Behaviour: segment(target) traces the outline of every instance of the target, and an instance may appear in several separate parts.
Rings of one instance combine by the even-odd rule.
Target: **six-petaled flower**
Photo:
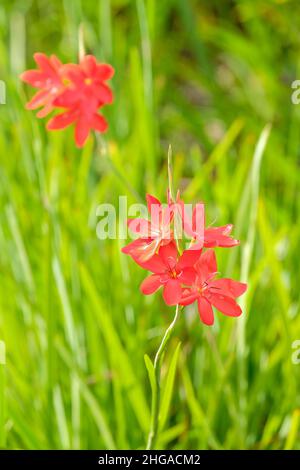
[[[202,254],[194,266],[196,272],[196,276],[194,281],[190,287],[184,290],[179,303],[185,306],[197,301],[199,314],[202,322],[211,326],[214,322],[213,306],[226,315],[236,317],[242,313],[240,306],[236,303],[235,299],[241,295],[246,291],[247,285],[243,283],[226,278],[216,279],[217,271],[217,266],[215,254],[213,250],[209,249]]]
[[[141,285],[141,292],[147,295],[154,293],[159,287],[163,286],[163,297],[167,305],[175,305],[179,303],[182,296],[184,285],[190,285],[195,282],[196,272],[194,266],[199,257],[200,253],[195,250],[185,250],[182,255],[179,255],[175,242],[173,240],[168,244],[160,247],[159,252],[146,262],[136,261],[140,266],[154,273],[146,278]]]
[[[135,260],[146,261],[150,259],[158,250],[162,246],[169,244],[173,237],[173,232],[170,226],[174,216],[173,204],[168,204],[167,206],[163,206],[159,200],[149,194],[146,195],[148,211],[150,215],[150,220],[139,218],[128,220],[128,226],[130,230],[136,234],[141,236],[122,249],[123,253],[131,255]]]

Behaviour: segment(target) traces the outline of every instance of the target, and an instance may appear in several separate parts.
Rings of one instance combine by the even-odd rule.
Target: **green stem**
[[[172,322],[167,329],[163,337],[154,359],[154,368],[156,381],[156,385],[155,390],[152,390],[151,420],[151,424],[147,444],[147,450],[153,449],[157,436],[159,420],[160,396],[160,364],[162,356],[165,350],[175,326],[179,316],[179,305],[176,305],[176,309],[174,318]]]
[[[2,449],[4,448],[6,443],[5,420],[6,403],[5,402],[5,381],[6,383],[5,376],[5,343],[2,341],[0,341],[0,448]]]

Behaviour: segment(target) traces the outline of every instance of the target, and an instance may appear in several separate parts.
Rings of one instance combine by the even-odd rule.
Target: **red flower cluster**
[[[203,202],[196,205],[190,218],[184,204],[178,195],[176,203],[168,195],[168,203],[165,207],[154,196],[146,195],[150,215],[150,220],[139,218],[128,220],[128,227],[140,237],[123,247],[122,252],[131,256],[135,262],[143,268],[153,273],[141,283],[141,290],[143,294],[150,295],[163,286],[163,298],[167,305],[174,305],[178,304],[185,306],[197,301],[200,318],[204,324],[210,325],[214,324],[213,306],[228,316],[239,316],[242,312],[235,299],[245,292],[247,285],[227,278],[216,279],[218,273],[214,247],[232,247],[238,245],[239,241],[229,237],[233,225],[205,228],[205,215]],[[178,232],[189,238],[189,248],[182,251],[179,246],[183,239],[178,237]]]
[[[37,53],[33,55],[39,69],[26,71],[21,75],[21,79],[39,90],[27,104],[27,109],[43,108],[37,113],[37,117],[46,117],[54,108],[64,108],[63,112],[53,117],[47,124],[47,129],[52,130],[62,129],[73,123],[75,124],[75,141],[78,147],[82,147],[85,143],[91,129],[104,133],[107,128],[107,123],[102,115],[98,113],[98,109],[113,102],[113,95],[111,89],[104,83],[113,76],[114,70],[110,65],[97,62],[94,56],[90,55],[85,56],[79,64],[62,64],[56,56],[52,55],[48,58],[45,54]]]

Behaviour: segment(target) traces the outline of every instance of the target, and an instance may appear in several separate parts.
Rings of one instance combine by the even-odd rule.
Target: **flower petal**
[[[154,267],[157,266],[156,270],[152,272],[162,272],[165,270],[165,266],[160,257],[155,254],[159,241],[150,239],[139,238],[131,242],[126,246],[121,251],[126,254],[130,254],[133,258],[139,265],[145,269],[150,270]],[[155,260],[157,263],[153,264]]]
[[[79,93],[73,89],[65,89],[59,96],[54,99],[53,103],[55,106],[68,108],[73,106],[79,101],[80,97]]]
[[[77,146],[79,147],[83,147],[89,135],[90,127],[90,126],[86,119],[82,118],[80,120],[79,118],[75,127],[75,141]]]
[[[184,306],[188,305],[192,303],[197,299],[199,298],[199,294],[197,291],[193,291],[189,289],[184,289],[186,290],[183,290],[181,298],[179,302],[180,305]]]
[[[215,280],[209,283],[209,287],[214,289],[214,292],[223,294],[229,297],[235,298],[240,296],[245,292],[247,288],[247,284],[230,279],[226,278]]]
[[[201,254],[201,250],[193,250],[188,249],[183,252],[179,259],[177,266],[179,269],[183,269],[186,267],[190,267],[195,265],[195,264],[199,259]]]
[[[106,121],[102,115],[96,114],[93,117],[91,124],[92,127],[96,130],[100,132],[104,132],[107,130],[108,126],[108,125]]]
[[[108,80],[113,77],[114,73],[114,68],[108,64],[98,64],[97,67],[97,72],[96,72],[98,81],[99,80]]]
[[[160,275],[156,274],[153,274],[144,279],[140,287],[141,292],[146,295],[152,294],[153,293],[157,290],[158,290],[161,285],[160,279]]]
[[[196,263],[195,267],[198,273],[201,282],[204,282],[213,277],[213,276],[217,271],[217,266],[215,254],[214,250],[210,249],[201,254],[199,261]]]
[[[219,246],[220,247],[231,247],[235,246],[239,244],[239,240],[237,240],[229,236],[228,236],[233,228],[232,224],[226,224],[228,225],[218,227],[214,227],[205,229],[204,234],[204,246],[210,248]]]
[[[198,246],[202,248],[204,241],[204,231],[205,219],[204,204],[202,203],[197,203],[193,211],[192,224],[194,235],[194,239],[195,237],[198,242]]]
[[[136,218],[134,219],[128,219],[127,222],[128,228],[134,233],[138,235],[143,238],[150,238],[150,223],[148,220],[140,218]]]
[[[46,90],[39,90],[26,105],[26,109],[35,109],[43,105],[47,102],[47,98],[49,97],[49,92]]]
[[[138,261],[145,264],[151,261],[154,256],[158,256],[156,253],[160,243],[160,239],[149,239],[150,241],[142,247],[140,248],[138,256]],[[158,257],[162,266],[163,266],[163,264],[160,257]],[[150,269],[145,267],[144,269]]]
[[[81,60],[80,65],[85,74],[89,76],[93,75],[96,71],[97,67],[97,65],[95,57],[92,55],[87,55]]]
[[[196,272],[194,268],[192,267],[186,267],[188,268],[184,268],[180,275],[179,274],[178,278],[180,281],[182,283],[189,286],[190,284],[190,286],[194,284],[196,277]]]
[[[182,289],[179,281],[175,279],[171,279],[167,281],[168,282],[164,285],[163,296],[164,300],[166,304],[171,306],[174,305],[178,304],[181,298],[182,293]]]
[[[113,94],[111,89],[106,85],[102,83],[103,84],[99,84],[94,90],[95,95],[102,104],[111,104],[113,101]]]
[[[153,252],[152,244],[155,248],[155,240],[143,239],[137,239],[130,243],[122,249],[122,253],[129,254],[134,260],[134,261],[144,269],[151,271],[154,273],[161,274],[166,272],[166,267],[161,258],[157,254],[153,254],[149,259],[145,259],[145,254],[149,255],[149,246]]]
[[[230,297],[218,294],[211,294],[210,296],[210,300],[212,304],[215,307],[222,313],[228,316],[232,316],[236,317],[241,315],[242,311],[240,307],[235,301],[235,300]]]
[[[63,129],[68,126],[76,120],[76,113],[72,111],[67,111],[63,113],[58,115],[57,115],[50,119],[48,123],[47,124],[47,129],[50,130],[54,130]]]
[[[164,264],[171,269],[172,269],[176,266],[177,260],[178,251],[177,250],[176,244],[173,240],[171,242],[167,244],[160,247],[159,251],[159,255],[161,258]]]
[[[214,321],[214,316],[212,307],[208,300],[205,297],[201,296],[198,300],[198,309],[201,321],[205,324],[210,326],[213,325]]]
[[[37,64],[44,73],[50,76],[52,76],[54,72],[54,69],[49,58],[43,53],[35,53],[34,55],[34,59]]]
[[[39,70],[30,70],[23,72],[20,76],[21,80],[29,84],[34,87],[39,88],[43,87],[45,84],[47,77],[46,75]]]
[[[161,207],[161,204],[159,200],[153,196],[149,194],[146,194],[146,197],[147,205],[149,213],[151,213],[151,211],[152,205],[156,205],[160,207]]]

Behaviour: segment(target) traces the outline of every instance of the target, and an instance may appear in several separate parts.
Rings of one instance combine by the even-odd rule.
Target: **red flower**
[[[151,258],[157,251],[160,247],[169,244],[173,237],[173,232],[170,228],[170,225],[174,216],[173,205],[169,204],[165,207],[163,207],[160,201],[153,196],[147,194],[146,196],[148,211],[152,219],[148,220],[139,218],[129,220],[128,225],[129,229],[141,237],[133,241],[123,248],[122,252],[130,255],[137,261],[145,262]]]
[[[82,147],[85,143],[91,129],[101,132],[104,132],[107,128],[107,123],[102,115],[98,113],[98,109],[112,102],[113,98],[112,92],[105,82],[113,76],[114,70],[110,65],[98,63],[93,55],[85,56],[79,64],[70,64],[62,65],[58,59],[54,56],[49,59],[43,54],[35,54],[35,59],[41,69],[37,71],[28,71],[21,75],[21,78],[28,83],[41,89],[40,91],[27,106],[30,109],[43,105],[46,107],[38,113],[38,117],[42,117],[49,113],[53,108],[65,108],[63,113],[53,117],[47,124],[47,129],[52,130],[62,129],[73,123],[75,124],[75,139],[77,146]]]
[[[183,201],[177,195],[177,206],[183,220],[183,227],[186,234],[192,238],[192,243],[191,248],[198,250],[204,247],[208,248],[217,247],[231,247],[239,245],[239,241],[229,236],[233,227],[232,223],[224,226],[205,228],[205,207],[203,203],[197,203],[193,211],[192,220],[189,217]]]
[[[84,57],[79,65],[71,64],[65,66],[65,71],[66,75],[70,81],[70,85],[54,101],[55,106],[68,109],[63,113],[55,116],[47,123],[47,129],[52,130],[62,129],[75,122],[75,142],[81,148],[87,140],[90,130],[94,129],[100,132],[104,132],[107,128],[107,123],[102,115],[97,113],[98,108],[102,107],[103,105],[112,103],[113,99],[112,91],[104,82],[113,76],[114,70],[110,65],[97,63],[95,57],[89,55]]]
[[[38,70],[28,70],[21,74],[20,78],[27,83],[36,88],[40,89],[26,105],[26,109],[35,109],[44,106],[37,114],[38,117],[44,117],[52,111],[54,106],[53,103],[54,99],[61,93],[64,88],[62,72],[62,64],[56,56],[52,55],[48,58],[44,53],[34,53],[34,59],[38,66]]]
[[[214,323],[214,317],[212,305],[226,315],[237,317],[243,312],[235,300],[247,290],[247,284],[228,279],[215,279],[217,272],[217,266],[214,250],[208,250],[202,254],[194,267],[197,274],[194,282],[191,288],[185,289],[179,302],[182,305],[188,305],[197,300],[200,318],[204,324],[211,325]]]
[[[195,281],[196,273],[193,266],[201,254],[195,250],[189,251],[187,250],[179,257],[175,242],[173,241],[167,245],[161,246],[158,253],[153,256],[150,260],[143,262],[136,260],[139,265],[153,273],[143,281],[140,288],[143,294],[148,295],[153,293],[163,285],[163,297],[167,305],[177,305],[182,297],[183,285],[191,285]]]

